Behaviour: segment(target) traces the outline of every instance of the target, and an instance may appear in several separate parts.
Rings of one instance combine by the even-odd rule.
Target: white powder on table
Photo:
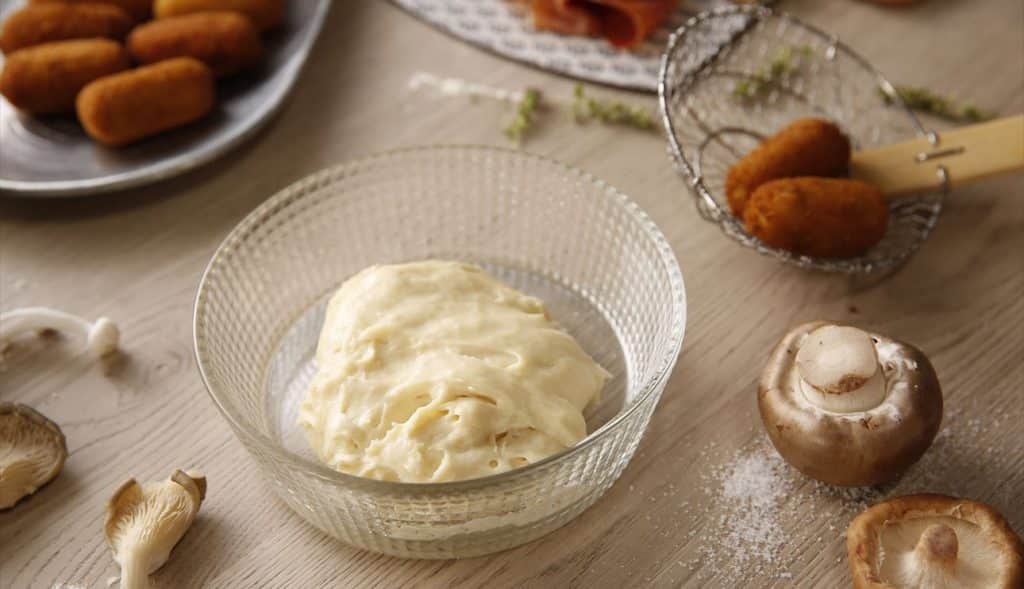
[[[682,565],[694,572],[697,580],[710,580],[726,586],[744,586],[743,581],[753,578],[774,579],[781,586],[790,586],[801,578],[801,572],[810,562],[800,554],[811,552],[810,560],[822,559],[828,562],[827,566],[845,568],[845,531],[853,517],[868,507],[888,497],[923,492],[936,492],[988,501],[1004,512],[1013,505],[1005,503],[1002,490],[990,488],[982,476],[966,477],[962,474],[969,465],[980,470],[1003,470],[1014,457],[990,451],[992,431],[1002,423],[1022,423],[1024,417],[1017,409],[997,411],[971,403],[966,407],[947,408],[943,428],[922,460],[896,482],[881,486],[852,488],[835,487],[805,477],[782,459],[763,435],[703,476],[704,492],[710,498],[715,515],[700,534],[698,557]],[[702,457],[712,461],[715,447],[713,443],[700,453]],[[965,415],[995,415],[983,420]],[[814,536],[804,537],[811,530]]]

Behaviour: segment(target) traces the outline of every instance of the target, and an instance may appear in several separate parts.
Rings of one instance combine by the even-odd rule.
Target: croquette
[[[53,114],[74,111],[76,97],[80,90],[93,80],[128,69],[132,65],[129,56],[120,43],[106,39],[83,39],[51,42],[19,50],[7,56],[3,70],[0,74],[0,93],[15,107],[34,114]]]
[[[831,258],[855,257],[864,253],[885,236],[889,218],[889,208],[880,190],[873,185],[859,180],[812,177],[801,177],[774,180],[760,185],[754,192],[746,206],[743,217],[748,231],[768,245],[804,255]]]
[[[222,11],[233,11],[241,13],[248,17],[259,31],[263,31],[273,28],[279,24],[282,19],[284,8],[284,0],[155,0],[152,8],[157,19],[199,12]]]
[[[107,38],[122,41],[134,24],[131,17],[123,10],[115,6],[106,4],[61,4],[54,3],[28,5],[12,13],[3,24],[2,33],[0,33],[0,50],[8,54],[20,49],[49,42],[72,39]]]
[[[126,12],[135,22],[139,22],[149,19],[152,14],[153,0],[30,0],[30,4],[50,4],[54,3],[65,4],[93,4],[97,3],[117,6]]]
[[[202,62],[190,57],[179,57],[96,80],[84,88],[77,98],[78,117],[87,132],[93,139],[110,146],[124,145],[161,132],[187,124],[204,116],[213,108],[215,101],[214,77],[212,71]]]
[[[189,14],[157,20],[142,25],[133,30],[127,42],[128,51],[136,61],[145,64],[153,63],[175,57],[192,57],[205,63],[219,77],[232,74],[256,64],[262,55],[262,45],[259,34],[247,17],[235,12],[211,12]]]
[[[829,121],[813,118],[803,118],[792,123],[765,141],[729,169],[725,187],[727,198],[733,214],[741,218],[748,199],[759,186],[769,181],[787,177],[810,176],[830,177],[842,175],[847,169],[851,151],[850,142],[837,126]]]

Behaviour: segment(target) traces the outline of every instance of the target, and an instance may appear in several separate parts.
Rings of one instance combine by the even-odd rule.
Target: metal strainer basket
[[[885,238],[862,257],[843,259],[805,257],[769,246],[747,233],[742,223],[731,214],[723,189],[729,168],[764,139],[795,119],[810,116],[832,119],[848,135],[855,151],[929,135],[911,111],[902,105],[890,83],[864,59],[838,39],[793,17],[764,6],[745,6],[699,14],[672,35],[661,63],[658,97],[674,164],[691,188],[699,213],[741,244],[803,268],[852,274],[896,268],[918,249],[939,219],[945,190],[892,201],[890,223]],[[771,74],[772,63],[784,60],[791,66]],[[751,83],[761,83],[761,92],[749,97]],[[740,95],[745,83],[748,95]],[[770,76],[772,84],[762,84]]]

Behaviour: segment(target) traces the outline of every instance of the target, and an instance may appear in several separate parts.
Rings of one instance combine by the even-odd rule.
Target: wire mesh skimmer
[[[937,191],[892,201],[889,227],[883,240],[861,257],[845,259],[813,258],[770,247],[747,233],[741,221],[732,216],[725,198],[724,182],[730,166],[767,137],[797,118],[813,116],[831,119],[847,133],[854,149],[865,149],[929,134],[911,111],[903,105],[891,84],[868,62],[836,38],[789,15],[764,6],[741,6],[696,15],[672,35],[660,69],[659,100],[671,154],[678,172],[687,180],[702,218],[719,225],[725,233],[743,245],[802,268],[856,274],[892,269],[907,260],[922,244],[938,220],[948,185]]]

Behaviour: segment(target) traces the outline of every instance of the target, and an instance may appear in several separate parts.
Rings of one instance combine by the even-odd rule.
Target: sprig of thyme
[[[541,105],[541,94],[538,89],[530,88],[526,88],[522,94],[522,98],[518,103],[515,116],[504,129],[504,134],[511,140],[519,144],[534,124],[536,120],[536,114]]]
[[[763,97],[776,87],[783,78],[799,71],[803,64],[813,56],[813,51],[811,47],[805,45],[801,46],[786,45],[778,49],[769,63],[759,69],[753,77],[737,82],[733,89],[732,94],[735,99],[750,100]]]
[[[580,124],[584,124],[592,120],[605,124],[614,124],[649,130],[655,127],[654,119],[649,110],[641,106],[614,100],[601,100],[589,97],[583,84],[577,84],[574,89],[572,103],[558,102],[559,107],[568,107],[573,121]],[[522,92],[522,98],[517,104],[515,116],[504,129],[504,135],[519,145],[537,121],[538,114],[546,105],[539,90],[528,88]]]
[[[418,72],[410,78],[408,85],[412,90],[431,88],[443,96],[468,96],[471,103],[483,98],[515,105],[515,114],[504,127],[503,134],[519,146],[543,116],[545,111],[568,109],[576,123],[584,123],[594,119],[603,124],[618,124],[643,129],[654,129],[655,123],[652,114],[644,107],[615,100],[598,100],[586,96],[583,84],[576,84],[572,99],[551,99],[543,95],[539,89],[528,87],[519,92],[460,79],[440,77],[424,72]]]
[[[619,124],[645,130],[654,129],[654,120],[649,110],[639,105],[629,104],[615,100],[599,100],[586,96],[583,84],[577,83],[574,88],[571,110],[573,120],[578,123],[585,123],[591,120],[596,120],[605,124]]]
[[[983,110],[969,103],[958,105],[952,100],[925,88],[908,86],[896,86],[896,92],[905,105],[913,110],[933,115],[950,121],[970,123],[986,121],[995,118],[998,114],[989,111]],[[878,92],[887,105],[895,102],[894,98],[880,87]]]
[[[809,46],[787,46],[780,47],[770,61],[759,69],[754,75],[736,83],[731,94],[738,100],[749,101],[762,98],[778,87],[783,78],[799,72],[801,68],[814,54]],[[901,100],[911,109],[955,122],[970,123],[986,121],[998,117],[997,113],[983,110],[970,103],[958,104],[951,99],[925,88],[909,86],[897,86],[895,89]],[[887,105],[895,102],[895,98],[879,87],[878,92]]]

